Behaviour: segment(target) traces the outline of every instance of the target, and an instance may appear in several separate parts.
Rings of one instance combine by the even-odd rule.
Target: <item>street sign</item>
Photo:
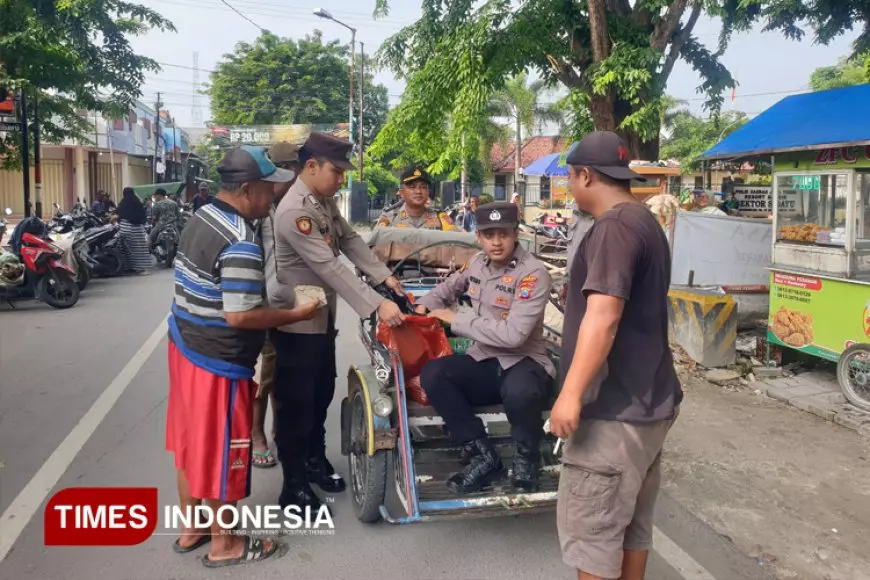
[[[8,132],[20,130],[21,123],[17,122],[0,122],[0,131],[4,131]]]

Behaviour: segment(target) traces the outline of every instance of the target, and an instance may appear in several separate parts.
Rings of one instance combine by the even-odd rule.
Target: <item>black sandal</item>
[[[219,560],[212,560],[207,553],[202,558],[202,564],[208,568],[217,568],[237,565],[261,561],[269,558],[281,549],[282,545],[273,539],[270,539],[272,543],[272,549],[268,551],[265,550],[264,540],[258,538],[256,539],[246,535],[245,546],[242,553],[239,557]]]
[[[210,534],[207,534],[199,538],[195,543],[190,546],[186,547],[181,546],[180,539],[176,539],[173,543],[172,548],[175,553],[180,554],[185,554],[194,551],[210,542],[211,538]]]

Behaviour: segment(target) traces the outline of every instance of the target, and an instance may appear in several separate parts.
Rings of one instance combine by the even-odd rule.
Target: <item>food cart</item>
[[[793,96],[782,100],[704,154],[706,159],[769,159],[773,169],[772,205],[773,225],[768,342],[838,363],[837,376],[845,396],[855,405],[870,411],[870,118],[862,112],[870,100],[870,85]]]

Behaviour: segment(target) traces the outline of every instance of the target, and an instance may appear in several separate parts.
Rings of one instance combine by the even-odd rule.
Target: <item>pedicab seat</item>
[[[477,243],[476,236],[466,232],[456,232],[407,228],[379,227],[374,230],[367,242],[379,259],[388,264],[395,264],[413,255],[412,263],[431,268],[459,268],[480,251],[478,247],[467,247]]]

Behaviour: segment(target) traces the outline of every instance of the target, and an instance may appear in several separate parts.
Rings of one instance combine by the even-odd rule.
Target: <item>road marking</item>
[[[132,381],[146,361],[165,337],[167,332],[167,322],[165,318],[150,336],[60,444],[0,517],[0,562],[4,559],[30,520],[41,506],[74,459]]]
[[[655,551],[673,568],[680,573],[685,580],[717,580],[713,575],[674,542],[657,527],[653,527],[653,542]]]

